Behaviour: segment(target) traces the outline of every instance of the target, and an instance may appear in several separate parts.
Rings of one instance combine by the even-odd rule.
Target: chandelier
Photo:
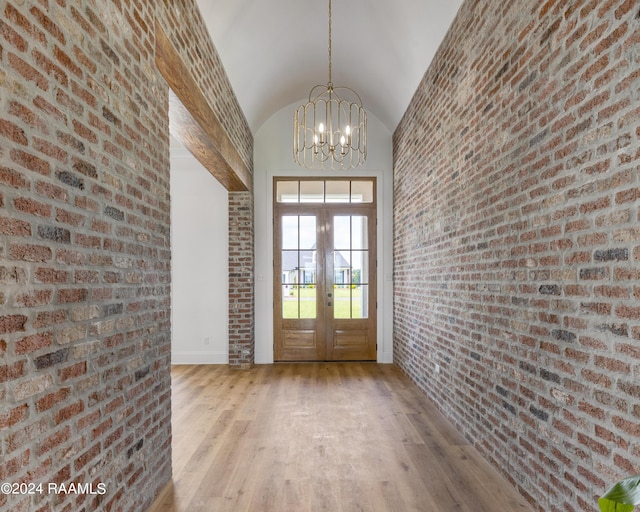
[[[366,160],[366,114],[359,96],[352,88],[334,86],[332,82],[332,19],[331,0],[329,0],[329,35],[328,39],[329,79],[327,85],[316,85],[310,91],[307,103],[298,107],[294,114],[294,137],[293,146],[294,160],[303,167],[319,169],[350,169],[360,165]]]

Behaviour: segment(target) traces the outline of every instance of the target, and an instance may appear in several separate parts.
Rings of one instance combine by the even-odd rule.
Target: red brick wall
[[[162,0],[163,7],[157,13],[163,27],[166,27],[167,34],[174,46],[183,57],[186,64],[190,69],[201,90],[208,99],[213,111],[249,170],[253,171],[253,138],[246,119],[239,105],[219,56],[213,45],[196,4],[195,0]],[[157,2],[149,2],[151,6]]]
[[[255,363],[255,304],[254,281],[254,238],[253,219],[254,209],[253,194],[248,192],[231,192],[229,196],[229,365],[238,368],[249,368]]]
[[[2,482],[45,483],[44,494],[16,496],[0,495],[0,510],[145,510],[170,476],[170,283],[168,88],[154,67],[154,26],[157,17],[171,37],[183,42],[205,91],[217,90],[214,109],[229,127],[230,136],[247,162],[251,162],[252,138],[221,67],[210,67],[217,58],[192,2],[49,1],[29,2],[10,0],[1,3],[0,42],[0,476]],[[104,483],[106,495],[47,493],[47,483]]]
[[[394,135],[395,360],[484,454],[539,511],[596,511],[596,497],[617,478],[640,471],[640,205],[640,7],[636,0],[572,1],[477,0],[465,2]]]

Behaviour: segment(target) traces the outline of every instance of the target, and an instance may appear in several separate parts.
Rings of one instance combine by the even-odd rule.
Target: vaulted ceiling
[[[306,99],[312,86],[328,82],[328,0],[196,0],[253,133],[273,114],[289,104]],[[333,83],[337,86],[347,86],[356,90],[362,98],[365,109],[377,116],[391,132],[397,125],[463,0],[332,0],[332,51]]]

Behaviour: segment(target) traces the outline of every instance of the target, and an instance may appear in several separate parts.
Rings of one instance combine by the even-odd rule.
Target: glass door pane
[[[353,181],[351,184],[351,203],[372,203],[374,199],[373,196],[373,181],[366,180],[368,181]]]
[[[289,215],[282,217],[281,281],[282,289],[282,319],[292,319],[317,318],[317,258],[316,235],[316,216]]]
[[[350,181],[346,180],[342,181],[334,181],[326,181],[326,203],[349,203],[350,185]]]
[[[353,203],[375,203],[375,188],[373,179],[331,179],[322,180],[311,179],[307,180],[293,180],[289,179],[275,180],[276,203],[340,203],[344,204]]]
[[[324,181],[300,181],[300,203],[324,203]]]
[[[335,215],[333,219],[333,285],[335,296],[334,317],[343,319],[368,318],[369,253],[368,248],[368,220],[366,216],[356,215]]]
[[[279,181],[276,186],[277,202],[284,203],[299,203],[299,195],[298,191],[299,183],[298,181]]]

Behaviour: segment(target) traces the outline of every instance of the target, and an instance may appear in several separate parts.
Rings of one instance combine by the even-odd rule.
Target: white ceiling
[[[273,114],[289,104],[306,99],[312,86],[328,82],[328,0],[196,0],[253,134]],[[347,86],[356,90],[362,98],[365,109],[380,119],[390,131],[394,131],[463,0],[332,0],[332,54],[333,82],[335,86]]]

